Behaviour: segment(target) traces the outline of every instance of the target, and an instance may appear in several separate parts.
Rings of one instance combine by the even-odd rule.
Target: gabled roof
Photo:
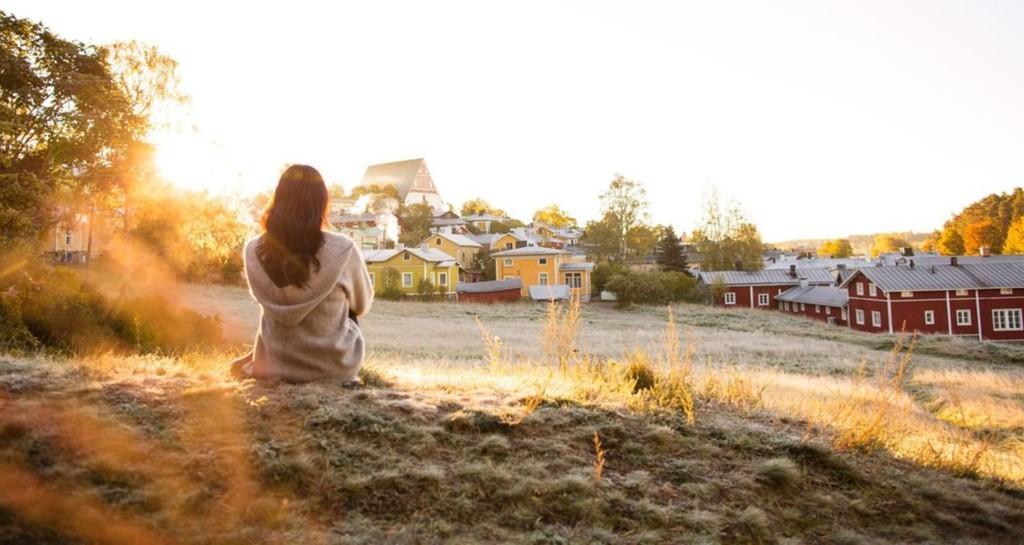
[[[396,188],[401,199],[405,199],[415,180],[420,167],[424,160],[420,158],[372,165],[367,168],[361,181],[355,187],[374,185],[383,186],[391,185]]]
[[[457,293],[486,293],[513,290],[521,290],[522,286],[522,280],[517,277],[503,280],[476,282],[465,282],[459,283],[456,287]]]
[[[551,248],[536,246],[528,246],[524,247],[492,253],[491,256],[498,257],[534,256],[565,255],[569,255],[569,252],[562,250]]]
[[[789,271],[780,269],[767,269],[758,271],[700,271],[699,281],[708,284],[712,284],[719,278],[727,285],[799,285],[801,279],[806,279],[810,284],[823,285],[834,284],[835,280],[827,269],[798,269],[796,277],[790,276]]]
[[[415,247],[417,248],[367,250],[363,251],[364,259],[367,263],[373,263],[386,262],[404,252],[407,252],[425,261],[438,264],[441,266],[451,266],[455,264],[455,258],[436,248],[429,248]]]
[[[465,247],[481,247],[481,244],[470,238],[463,235],[440,232],[431,235],[428,239],[435,237],[441,237],[446,239],[458,246]]]
[[[493,243],[496,240],[504,234],[488,233],[483,233],[481,234],[470,234],[465,236],[485,247],[490,247]]]
[[[884,291],[936,291],[965,289],[1024,288],[1024,263],[993,262],[993,263],[953,265],[918,265],[915,259],[915,266],[903,265],[872,267],[859,269],[844,280],[841,287],[845,287],[857,276],[862,275]]]
[[[829,286],[796,286],[776,296],[776,300],[834,307],[843,307],[847,305],[849,297],[847,289]]]

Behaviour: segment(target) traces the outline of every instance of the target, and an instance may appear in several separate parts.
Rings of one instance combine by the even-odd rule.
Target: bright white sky
[[[178,60],[186,91],[193,97],[189,134],[159,138],[166,145],[161,160],[169,176],[186,186],[222,186],[250,191],[271,187],[284,163],[307,162],[350,189],[368,164],[424,156],[445,200],[456,203],[479,195],[526,221],[536,208],[555,201],[584,221],[597,216],[598,195],[616,172],[640,181],[648,188],[652,220],[689,232],[699,219],[701,195],[709,183],[740,202],[768,240],[826,237],[890,230],[931,230],[971,200],[1024,183],[1024,2],[856,1],[847,2],[473,1],[266,2],[192,2],[6,0],[5,11],[42,21],[63,36],[94,43],[136,39],[153,43]]]

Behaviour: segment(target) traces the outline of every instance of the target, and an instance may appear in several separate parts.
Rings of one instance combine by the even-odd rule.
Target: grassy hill
[[[364,371],[364,388],[346,389],[337,384],[275,385],[234,382],[223,373],[227,355],[111,356],[65,359],[1,357],[0,367],[0,544],[13,543],[904,543],[1018,543],[1024,527],[1024,375],[1021,348],[931,339],[892,352],[892,341],[770,313],[678,306],[671,322],[664,308],[624,312],[593,304],[577,316],[532,305],[482,306],[381,303],[365,324],[373,353]],[[242,290],[200,287],[179,294],[194,309],[225,312],[226,325],[239,341],[247,338],[255,312]]]

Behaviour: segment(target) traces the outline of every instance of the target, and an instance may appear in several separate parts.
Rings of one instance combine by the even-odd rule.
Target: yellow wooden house
[[[463,269],[472,270],[474,260],[482,248],[481,244],[464,235],[447,233],[440,232],[440,233],[433,234],[423,241],[422,245],[439,250],[450,256],[455,257],[459,264]]]
[[[576,255],[564,250],[537,246],[528,246],[494,253],[497,280],[520,278],[523,284],[522,296],[537,299],[546,299],[558,296],[552,294],[564,293],[586,302],[590,300],[592,263],[586,262],[584,256]]]
[[[425,278],[433,285],[433,293],[454,296],[459,277],[459,264],[454,257],[435,248],[421,246],[413,248],[400,248],[363,251],[364,256],[375,293],[384,293],[390,275],[394,280],[394,286],[405,295],[417,295],[421,280]]]

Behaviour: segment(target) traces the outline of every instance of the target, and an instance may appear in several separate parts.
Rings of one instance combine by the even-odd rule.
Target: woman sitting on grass
[[[328,191],[320,174],[311,166],[293,165],[284,172],[261,221],[262,235],[248,242],[244,251],[245,270],[251,293],[261,307],[260,327],[252,351],[231,363],[232,374],[244,378],[264,378],[300,382],[329,378],[355,382],[365,353],[364,339],[356,320],[370,309],[373,297],[373,288],[361,253],[349,237],[327,231]]]

